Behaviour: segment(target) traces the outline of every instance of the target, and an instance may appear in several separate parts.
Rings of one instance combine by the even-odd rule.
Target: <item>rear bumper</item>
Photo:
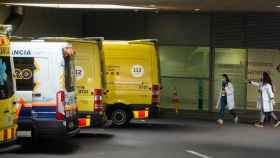
[[[104,127],[102,126],[106,123],[107,119],[104,113],[100,114],[95,112],[79,112],[79,118],[89,118],[90,120],[90,126],[88,127]]]
[[[131,110],[134,111],[145,111],[145,110],[149,112],[149,117],[147,118],[156,118],[158,117],[159,109],[157,106],[149,105],[130,105]]]
[[[78,128],[71,129],[71,130],[66,128],[64,121],[56,120],[50,120],[44,119],[46,120],[39,120],[33,121],[33,124],[32,124],[34,131],[35,129],[36,134],[38,134],[40,138],[62,138],[74,136],[79,133],[80,129]]]

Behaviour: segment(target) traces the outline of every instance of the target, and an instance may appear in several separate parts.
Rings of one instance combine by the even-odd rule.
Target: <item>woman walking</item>
[[[216,108],[219,109],[219,118],[217,121],[218,123],[222,125],[223,123],[223,119],[226,106],[227,107],[233,117],[233,119],[235,123],[238,123],[238,117],[234,109],[235,109],[234,93],[234,89],[232,84],[227,74],[223,74],[222,77],[223,77],[221,91],[220,89],[220,94]]]
[[[260,123],[255,124],[256,127],[264,128],[264,122],[267,114],[268,115],[269,115],[274,119],[275,123],[274,127],[278,127],[280,124],[280,122],[274,112],[274,108],[273,108],[275,104],[274,96],[274,92],[271,78],[267,72],[264,72],[263,71],[261,81],[263,82],[258,83],[250,81],[250,83],[256,86],[258,86],[258,90],[260,94],[260,96],[257,101],[257,106],[260,110],[260,115],[261,113],[260,119]]]
[[[262,93],[261,89],[263,84],[262,81],[262,79],[259,80],[261,81],[249,81],[249,85],[250,84],[255,87],[257,88],[257,94],[256,109],[258,109],[260,112],[260,118],[263,114],[262,105],[261,101],[262,103],[262,97],[261,93]],[[257,125],[256,123],[255,125]]]

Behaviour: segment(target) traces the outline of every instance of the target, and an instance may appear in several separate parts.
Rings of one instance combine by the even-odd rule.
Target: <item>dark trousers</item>
[[[273,121],[278,122],[278,118],[277,117],[273,111],[271,112],[264,112],[263,108],[262,106],[260,113],[260,117],[261,115],[260,119],[260,123],[263,124],[265,120],[266,117],[268,120],[268,116],[270,116],[275,120]]]
[[[220,101],[220,108],[219,115],[219,119],[223,119],[226,106],[227,106],[227,97],[225,96],[221,96]],[[233,110],[229,110],[231,115],[235,118],[237,116],[236,112],[232,109]]]

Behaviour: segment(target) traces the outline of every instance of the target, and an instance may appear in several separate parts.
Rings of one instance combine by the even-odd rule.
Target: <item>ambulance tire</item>
[[[129,123],[131,119],[131,115],[129,111],[123,108],[118,108],[113,110],[111,115],[112,125],[114,127],[126,127]]]

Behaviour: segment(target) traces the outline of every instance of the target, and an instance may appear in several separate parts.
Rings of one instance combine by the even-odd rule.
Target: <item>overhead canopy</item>
[[[88,9],[86,5],[89,4],[93,5],[94,4],[103,4],[118,5],[136,7],[152,8],[155,8],[159,10],[174,11],[203,11],[207,12],[211,11],[240,12],[240,11],[245,12],[249,11],[250,12],[280,12],[280,8],[275,6],[280,6],[280,1],[272,0],[81,0],[83,1],[75,0],[40,0],[38,3],[38,0],[24,0],[26,1],[18,0],[1,0],[0,4],[1,3],[34,3],[38,4],[39,2],[45,4],[62,4],[57,8],[63,8],[63,4],[68,4],[68,7],[64,6],[67,8],[72,8],[76,5],[69,5],[70,4],[77,4],[76,7],[79,8],[84,8]],[[83,5],[77,5],[81,3]],[[97,7],[92,9],[98,9]],[[103,8],[98,8],[101,9]]]

